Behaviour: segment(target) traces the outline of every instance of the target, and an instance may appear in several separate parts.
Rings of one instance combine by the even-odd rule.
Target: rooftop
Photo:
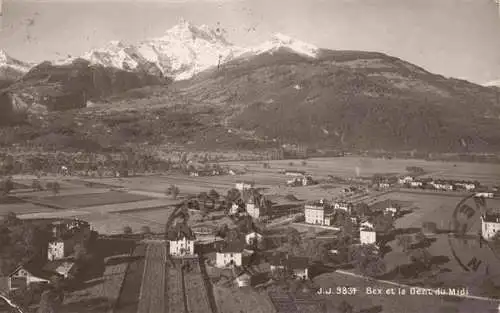
[[[167,239],[171,241],[176,241],[185,238],[188,240],[195,240],[196,238],[194,233],[189,226],[185,223],[177,223],[174,228],[174,229],[169,230],[167,235]]]
[[[244,242],[242,241],[231,241],[233,242],[228,242],[224,243],[220,249],[217,251],[220,253],[239,253],[243,252],[244,248]]]

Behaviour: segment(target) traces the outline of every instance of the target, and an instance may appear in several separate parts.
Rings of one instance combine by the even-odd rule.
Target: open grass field
[[[37,213],[48,212],[52,212],[55,210],[53,209],[37,205],[30,203],[17,203],[15,204],[0,204],[0,216],[7,214],[9,212],[13,212],[17,214],[17,215],[26,214]]]
[[[315,158],[306,160],[306,166],[301,165],[301,160],[277,160],[269,161],[271,169],[263,169],[262,162],[249,161],[235,162],[229,162],[223,164],[236,168],[246,167],[251,170],[265,173],[291,169],[305,171],[319,178],[329,175],[343,177],[370,176],[376,173],[384,173],[405,174],[407,166],[416,166],[421,167],[431,176],[436,177],[460,179],[477,180],[486,184],[496,184],[500,183],[500,164],[456,162],[430,161],[410,159],[387,159],[352,157],[339,157],[337,158]],[[289,166],[290,161],[294,163],[294,166]]]
[[[314,278],[314,282],[320,287],[325,288],[334,288],[339,286],[354,287],[361,288],[357,295],[336,296],[338,295],[329,295],[320,296],[334,307],[344,299],[353,306],[355,312],[360,312],[358,310],[371,308],[378,305],[382,306],[382,312],[387,313],[419,313],[423,312],[430,313],[442,313],[446,312],[467,313],[480,313],[497,312],[498,303],[484,301],[465,299],[454,299],[435,296],[411,295],[395,295],[391,296],[369,295],[365,294],[365,288],[369,287],[374,288],[380,288],[385,291],[388,288],[394,288],[394,286],[380,282],[364,280],[364,279],[343,275],[339,273],[327,273]],[[449,309],[445,311],[444,307],[453,307],[454,309]]]
[[[124,203],[142,201],[153,199],[152,198],[140,195],[130,194],[125,192],[109,191],[111,192],[70,195],[66,195],[50,196],[41,198],[41,201],[45,203],[61,207],[74,208],[80,208],[112,204]]]
[[[109,204],[100,206],[96,206],[84,208],[85,211],[99,213],[122,213],[120,212],[128,213],[132,213],[150,211],[157,211],[163,208],[167,208],[172,205],[177,204],[177,202],[174,202],[167,199],[151,199],[153,200],[133,201],[135,202],[119,203]]]
[[[218,286],[214,286],[214,292],[219,312],[222,313],[232,313],[237,312],[242,313],[277,313],[272,303],[267,294],[258,292],[250,288],[237,288],[239,287],[226,288]]]

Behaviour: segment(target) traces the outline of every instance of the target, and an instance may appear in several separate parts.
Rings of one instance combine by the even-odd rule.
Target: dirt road
[[[154,243],[150,242],[147,247],[144,271],[142,279],[138,309],[137,313],[163,313],[165,310],[165,276],[166,254],[166,248],[165,244],[159,243]]]

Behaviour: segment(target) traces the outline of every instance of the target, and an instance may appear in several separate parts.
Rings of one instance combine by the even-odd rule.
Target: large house
[[[482,237],[487,240],[491,240],[500,229],[500,214],[498,213],[493,213],[495,214],[489,213],[491,214],[485,214],[481,216],[481,225]]]
[[[52,277],[56,273],[44,271],[38,262],[33,259],[25,263],[18,266],[12,273],[8,275],[8,288],[10,291],[22,288],[27,287],[33,284],[46,284],[50,283]]]
[[[360,234],[360,240],[361,244],[375,244],[376,242],[376,233],[375,228],[373,223],[369,221],[364,221],[360,226],[359,230]]]
[[[263,196],[257,194],[253,194],[248,197],[245,204],[245,207],[247,214],[253,218],[257,219],[262,217],[266,215],[267,211],[265,200]]]
[[[341,202],[336,202],[334,205],[334,209],[336,210],[340,210],[344,211],[348,214],[351,214],[353,208],[353,204],[345,201],[339,201]]]
[[[48,246],[48,250],[47,257],[48,255],[48,260],[52,261],[53,260],[59,260],[65,258],[69,256],[73,253],[74,249],[74,245],[75,241],[71,240],[65,240],[59,239],[61,240],[57,240],[49,242]]]
[[[196,239],[194,232],[190,229],[186,223],[177,223],[174,229],[168,232],[167,238],[169,242],[169,254],[175,257],[194,256],[194,243]]]
[[[221,268],[231,266],[242,266],[242,255],[244,248],[244,243],[240,241],[235,241],[233,242],[229,242],[225,243],[217,250],[216,255],[216,266]]]
[[[398,181],[399,184],[408,184],[415,180],[414,179],[412,176],[406,176],[399,178]]]
[[[314,202],[309,204],[305,204],[304,207],[305,223],[311,224],[331,226],[334,220],[334,208],[328,204],[323,200],[318,201],[320,202]]]

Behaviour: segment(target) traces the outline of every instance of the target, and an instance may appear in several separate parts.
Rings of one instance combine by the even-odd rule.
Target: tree
[[[394,227],[393,222],[394,224],[394,219],[389,215],[379,215],[375,217],[374,222],[374,227],[377,232],[382,233],[387,233],[391,231]]]
[[[123,229],[123,233],[129,235],[127,234],[132,234],[132,228],[129,226],[124,226]]]
[[[241,194],[239,190],[235,188],[231,188],[233,189],[228,190],[226,197],[227,202],[230,204],[237,201],[237,200],[241,198]]]
[[[51,289],[45,290],[42,294],[39,306],[37,313],[57,313],[59,310],[59,308],[62,303],[63,297],[61,296],[61,292],[53,288]]]
[[[371,211],[368,205],[369,204],[363,203],[365,202],[360,202],[355,205],[354,210],[358,216],[365,216],[370,215]]]
[[[1,184],[2,190],[3,195],[6,195],[10,193],[14,188],[14,184],[11,177],[7,177],[9,178],[4,179]]]
[[[217,230],[216,235],[222,238],[226,238],[226,237],[229,232],[229,228],[227,224],[224,224]]]
[[[313,260],[323,262],[321,263],[326,263],[330,262],[329,250],[327,246],[327,243],[323,241],[311,241],[307,246],[306,250],[305,252],[307,256]]]
[[[212,189],[211,189],[208,194],[208,197],[212,200],[213,204],[213,208],[215,208],[215,203],[220,199],[220,195],[219,194],[216,190]]]
[[[151,230],[149,226],[142,226],[141,229],[141,233],[144,234],[150,234],[151,232]]]
[[[356,246],[352,248],[349,255],[349,259],[350,263],[356,267],[360,271],[364,274],[368,276],[375,277],[379,276],[385,272],[386,266],[384,260],[380,257],[378,249],[375,245],[363,245],[359,246]]]
[[[293,254],[299,254],[302,252],[301,249],[302,239],[298,230],[292,227],[290,227],[286,229],[285,234],[287,239],[286,248],[287,250]]]
[[[14,212],[10,211],[5,215],[4,223],[9,226],[12,226],[17,225],[21,223],[21,221]]]
[[[407,252],[412,246],[414,242],[413,241],[413,237],[410,235],[405,234],[397,236],[397,242],[398,246],[402,247],[403,251],[403,252]]]
[[[202,192],[198,194],[198,198],[201,202],[202,203],[202,207],[204,208],[206,207],[206,203],[209,198],[208,194],[206,192]]]
[[[428,221],[422,223],[422,231],[425,232],[436,233],[438,232],[437,223]]]
[[[169,186],[165,192],[166,195],[172,197],[172,199],[176,199],[178,195],[180,192],[179,188],[175,185],[174,186],[173,184]]]
[[[87,255],[87,250],[84,245],[79,243],[75,245],[74,250],[75,258],[77,261],[81,261],[85,259]]]
[[[53,195],[57,195],[58,194],[60,190],[60,186],[58,182],[49,182],[46,184],[46,188],[50,190],[53,194]]]
[[[432,256],[427,249],[421,248],[414,250],[409,253],[409,258],[411,262],[421,264],[424,268],[428,269],[432,264]]]

